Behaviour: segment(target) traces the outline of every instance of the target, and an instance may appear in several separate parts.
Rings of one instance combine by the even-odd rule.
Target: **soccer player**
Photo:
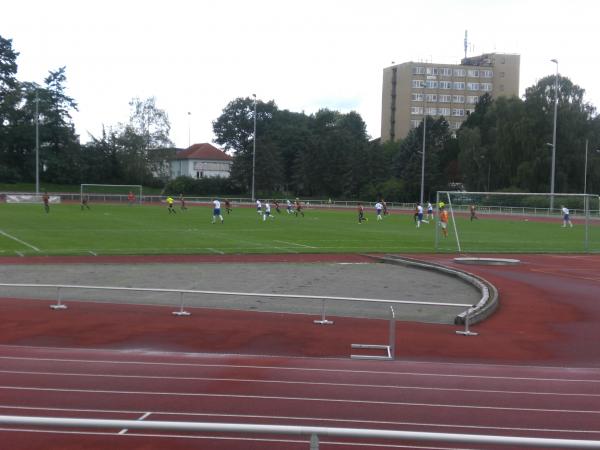
[[[167,196],[166,202],[168,206],[168,210],[169,214],[176,214],[176,210],[173,208],[173,204],[174,202],[173,198],[169,196],[168,198]]]
[[[262,215],[262,204],[260,200],[258,198],[256,201],[256,208],[258,215]]]
[[[420,228],[421,224],[423,221],[423,208],[421,204],[422,203],[417,203],[416,214],[417,228]]]
[[[382,214],[383,206],[381,202],[377,202],[375,205],[376,213],[377,217],[377,221],[383,220],[382,219]]]
[[[86,208],[89,210],[90,208],[88,204],[88,200],[89,200],[87,195],[86,195],[82,197],[81,202],[81,210],[85,210],[83,209]]]
[[[428,218],[429,220],[433,220],[433,207],[431,203],[432,202],[428,202],[427,207],[427,212]]]
[[[129,206],[133,206],[133,205],[135,201],[135,196],[132,191],[129,191],[128,196],[128,202]]]
[[[366,221],[369,220],[364,217],[364,208],[362,204],[360,203],[359,203],[357,208],[358,214],[358,223],[360,224],[364,221]]]
[[[304,213],[302,210],[302,205],[298,198],[295,201],[295,213],[294,213],[297,218],[298,214],[301,214],[302,217],[304,217]]]
[[[230,199],[225,199],[225,206],[227,214],[231,214],[229,213],[233,210],[231,208],[231,204],[229,200]]]
[[[280,214],[281,214],[280,206],[278,201],[277,200],[273,200],[274,205],[277,213]]]
[[[217,216],[220,220],[223,225],[224,221],[222,214],[221,216],[221,205],[219,200],[215,199],[213,202],[213,213],[212,222],[211,222],[213,225],[216,221]]]
[[[49,213],[50,209],[49,204],[49,196],[47,192],[48,191],[44,192],[42,199],[44,204],[44,208],[46,213]]]
[[[187,208],[185,204],[185,199],[182,193],[181,193],[179,198],[180,202],[180,209],[183,211],[187,210]]]
[[[561,209],[563,216],[563,223],[562,227],[566,227],[568,223],[569,227],[573,227],[573,225],[570,219],[570,213],[569,209],[564,206],[565,205],[561,205]]]
[[[440,208],[440,225],[442,229],[442,233],[446,239],[448,237],[448,233],[447,229],[448,225],[448,213],[442,205]]]
[[[271,216],[271,207],[269,201],[267,200],[264,205],[264,209],[263,220],[264,222],[269,216],[272,220],[274,217],[275,216]]]
[[[476,215],[476,208],[474,204],[472,204],[469,206],[470,214],[470,221],[477,220],[478,218]]]
[[[290,214],[292,213],[292,204],[290,200],[288,199],[286,200],[287,204],[287,213]]]
[[[385,199],[381,199],[381,201],[383,208],[383,215],[385,216],[389,214],[387,206],[387,203],[383,200]]]

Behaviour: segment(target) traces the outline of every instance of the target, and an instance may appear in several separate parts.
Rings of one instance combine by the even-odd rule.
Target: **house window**
[[[463,69],[456,69],[456,68],[453,70],[455,78],[456,77],[464,77],[466,75],[466,71]]]
[[[451,89],[452,87],[452,82],[448,81],[440,81],[439,84],[440,89]]]
[[[465,83],[463,82],[454,82],[454,89],[457,90],[464,90],[465,88]]]
[[[414,75],[418,75],[425,74],[425,67],[413,67],[412,72]]]
[[[465,96],[463,95],[453,95],[452,98],[452,102],[455,103],[464,103],[465,99]]]
[[[430,89],[434,89],[438,87],[438,81],[434,80],[427,80],[426,83],[426,87]]]
[[[413,79],[412,82],[412,87],[415,88],[424,88],[425,84],[425,81],[423,80]]]
[[[467,83],[466,86],[467,90],[474,91],[476,91],[480,89],[480,83]]]
[[[478,100],[479,97],[477,96],[467,96],[467,103],[470,104],[476,104]]]
[[[412,93],[412,101],[423,101],[423,94],[421,93]]]
[[[450,95],[440,95],[439,97],[439,101],[443,103],[447,103],[451,102],[452,96]]]
[[[427,102],[437,102],[437,94],[426,94],[426,96],[425,97]]]
[[[481,83],[481,90],[488,92],[492,91],[492,83]]]
[[[411,115],[422,115],[423,113],[423,107],[411,107]]]
[[[468,77],[475,78],[479,77],[479,70],[475,70],[471,69],[472,70],[468,70]]]

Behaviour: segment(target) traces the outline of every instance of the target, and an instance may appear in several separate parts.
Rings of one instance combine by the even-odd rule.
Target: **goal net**
[[[600,252],[600,197],[596,195],[582,194],[515,193],[487,192],[438,191],[436,199],[436,215],[435,248],[437,252],[479,253],[576,252]],[[439,221],[441,210],[447,210],[448,220],[445,233]]]
[[[101,184],[81,184],[80,201],[97,202],[104,202],[130,204],[138,205],[142,203],[143,196],[142,185],[123,185]]]

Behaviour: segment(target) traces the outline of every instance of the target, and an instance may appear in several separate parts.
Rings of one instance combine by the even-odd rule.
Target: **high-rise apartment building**
[[[424,116],[438,117],[443,115],[449,123],[452,130],[456,130],[474,109],[479,97],[487,93],[493,96],[519,96],[519,77],[520,55],[511,54],[490,53],[462,59],[460,65],[430,63],[408,62],[385,68],[383,74],[381,140],[386,141],[404,138],[411,128],[418,127]]]

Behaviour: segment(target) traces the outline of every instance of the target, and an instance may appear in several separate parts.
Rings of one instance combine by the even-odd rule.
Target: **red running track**
[[[351,342],[386,342],[386,323],[339,318],[331,328],[312,325],[309,317],[238,313],[207,311],[185,318],[170,318],[164,308],[100,305],[71,306],[67,313],[50,311],[43,302],[3,301],[0,337],[0,414],[123,419],[204,421],[349,427],[600,440],[600,352],[598,348],[600,307],[595,297],[600,281],[594,270],[600,262],[599,256],[524,256],[520,266],[457,266],[487,278],[499,288],[501,305],[496,315],[473,328],[481,334],[476,337],[456,336],[455,327],[398,322],[396,362],[348,360]],[[118,430],[1,430],[0,435],[6,448],[173,449],[196,448],[225,449],[308,449],[308,441],[284,436],[186,435],[153,434]],[[432,444],[373,442],[351,445],[349,440],[322,438],[321,449],[425,448],[452,449],[452,444]],[[450,256],[418,256],[422,258],[455,266]],[[460,446],[464,448],[497,448],[492,446]]]

